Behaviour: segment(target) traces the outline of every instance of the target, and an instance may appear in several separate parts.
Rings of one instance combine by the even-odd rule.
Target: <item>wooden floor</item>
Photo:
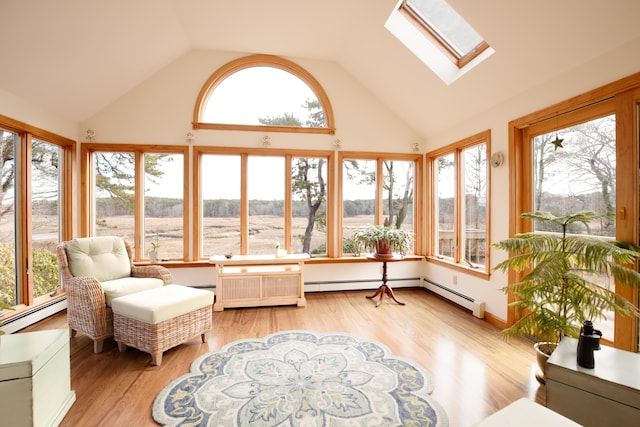
[[[78,397],[60,426],[156,426],[151,415],[151,407],[157,393],[172,380],[188,372],[191,362],[198,356],[236,340],[263,336],[283,330],[306,330],[325,333],[342,332],[382,342],[395,354],[416,361],[432,373],[435,385],[432,395],[443,406],[449,417],[451,427],[471,426],[506,405],[522,397],[544,404],[546,391],[535,379],[535,359],[531,343],[519,337],[505,343],[498,335],[498,329],[484,321],[473,317],[471,313],[423,289],[396,289],[396,297],[408,305],[400,306],[387,299],[377,309],[371,300],[365,298],[371,291],[307,293],[307,307],[284,307],[233,309],[213,313],[214,326],[205,345],[198,338],[165,352],[160,367],[152,366],[150,356],[131,348],[121,354],[113,340],[106,340],[103,353],[94,355],[92,342],[82,333],[71,339],[71,386]],[[67,327],[65,313],[61,313],[24,330],[28,331]]]

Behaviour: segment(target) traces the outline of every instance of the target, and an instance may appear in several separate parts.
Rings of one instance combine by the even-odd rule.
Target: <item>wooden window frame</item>
[[[285,178],[284,244],[284,249],[291,250],[292,227],[291,223],[292,209],[292,188],[291,169],[292,159],[297,157],[316,158],[327,158],[327,196],[326,200],[327,220],[326,228],[327,242],[327,256],[332,258],[333,254],[335,227],[332,217],[335,186],[334,171],[335,151],[299,150],[263,148],[249,148],[213,147],[198,146],[193,148],[193,178],[193,207],[194,217],[191,231],[193,238],[192,252],[196,260],[208,259],[201,251],[201,232],[203,220],[202,204],[201,159],[203,155],[236,155],[241,157],[241,201],[240,220],[241,238],[240,245],[242,254],[246,254],[248,246],[248,225],[249,221],[247,191],[248,156],[267,156],[284,158]]]
[[[16,273],[19,289],[19,298],[14,310],[6,313],[1,319],[7,319],[18,315],[33,308],[64,297],[65,293],[63,288],[54,296],[46,295],[35,298],[34,293],[32,254],[33,250],[32,239],[31,160],[32,140],[36,139],[62,148],[61,159],[62,165],[59,176],[60,182],[60,239],[66,240],[71,238],[75,225],[75,201],[73,197],[73,184],[75,177],[76,142],[70,139],[0,114],[0,128],[18,135],[18,152],[15,159],[15,206],[18,213],[16,220],[16,249],[18,253],[15,260]]]
[[[198,94],[195,105],[192,125],[194,129],[233,130],[249,131],[303,133],[314,134],[335,134],[335,125],[332,107],[328,97],[320,84],[311,73],[295,63],[280,57],[269,55],[258,54],[236,59],[224,65],[214,72],[205,83]],[[236,72],[253,67],[269,67],[279,69],[295,76],[307,84],[317,97],[320,104],[324,111],[327,126],[322,128],[299,127],[291,126],[256,125],[209,123],[201,120],[207,101],[218,85],[228,77]]]
[[[449,60],[456,65],[458,69],[462,69],[466,65],[481,54],[490,47],[488,43],[483,40],[468,53],[461,55],[453,48],[437,30],[433,28],[413,11],[411,7],[407,5],[407,0],[403,0],[397,11],[409,22],[420,31],[420,33],[428,39],[428,41],[439,48]]]
[[[530,156],[526,147],[530,139],[529,128],[534,124],[544,122],[553,125],[556,117],[565,114],[569,117],[579,121],[590,115],[590,105],[600,109],[610,98],[616,118],[616,239],[639,245],[639,231],[638,219],[640,211],[638,173],[640,162],[639,134],[638,125],[640,114],[640,72],[509,122],[509,236],[530,230],[530,223],[520,218],[520,214],[528,211],[531,205],[532,193],[530,177],[532,176]],[[616,315],[613,347],[638,352],[638,319]],[[619,287],[616,291],[637,306],[639,302],[638,289]],[[515,307],[509,306],[507,312],[507,326],[511,325],[518,319]],[[508,283],[515,283],[520,276],[514,272],[508,272]],[[515,301],[515,296],[511,293],[506,296],[509,304]],[[569,115],[570,111],[578,114]]]
[[[431,224],[428,246],[427,261],[457,270],[474,276],[486,279],[490,277],[491,260],[490,256],[491,228],[491,168],[490,164],[491,150],[491,130],[486,130],[436,150],[427,153],[427,175],[431,184],[427,189],[427,199],[430,201],[427,206],[427,217]],[[459,243],[462,233],[462,213],[464,192],[461,162],[461,151],[480,144],[486,144],[486,246],[485,265],[474,268],[463,262],[461,255],[462,247]],[[454,232],[456,242],[454,256],[452,261],[437,257],[435,253],[436,249],[435,235],[438,225],[436,205],[437,196],[434,191],[436,167],[435,163],[439,157],[454,153],[455,185]]]
[[[188,229],[191,203],[189,197],[189,147],[183,146],[157,145],[123,144],[89,143],[82,143],[81,148],[81,159],[80,163],[81,185],[80,197],[82,210],[80,228],[82,236],[92,236],[95,219],[95,213],[93,209],[93,200],[95,195],[94,186],[92,155],[97,152],[123,152],[134,153],[135,158],[136,170],[144,169],[144,154],[181,154],[183,158],[183,229],[186,233],[183,237],[183,260],[188,261],[189,236],[186,232]],[[144,174],[136,173],[134,185],[135,189],[134,204],[134,262],[144,261],[144,178]]]
[[[414,163],[414,189],[413,212],[414,251],[413,255],[424,255],[422,235],[423,235],[423,227],[422,214],[424,203],[423,195],[424,191],[423,174],[424,176],[424,156],[421,154],[407,154],[340,151],[338,159],[338,199],[337,214],[338,218],[337,231],[337,240],[338,244],[337,253],[337,257],[343,257],[343,241],[344,237],[343,228],[343,213],[344,209],[343,186],[344,175],[343,166],[344,161],[352,159],[359,160],[371,160],[376,161],[376,177],[383,176],[382,161],[402,161]],[[383,197],[381,197],[383,190],[383,180],[376,178],[376,193],[375,224],[379,225],[383,225]]]

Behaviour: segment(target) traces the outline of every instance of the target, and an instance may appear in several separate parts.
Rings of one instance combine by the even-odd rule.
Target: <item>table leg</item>
[[[369,299],[372,299],[380,295],[380,299],[375,306],[377,307],[381,304],[385,294],[391,298],[395,302],[400,305],[406,305],[406,304],[397,300],[391,287],[387,285],[387,261],[383,261],[383,267],[382,284],[378,288],[374,295],[365,297]]]

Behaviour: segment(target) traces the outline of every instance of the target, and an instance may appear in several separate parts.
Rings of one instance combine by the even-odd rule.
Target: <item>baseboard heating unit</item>
[[[5,333],[13,333],[21,330],[22,329],[61,311],[67,309],[67,303],[66,298],[61,298],[40,306],[35,309],[29,310],[14,316],[4,322],[2,329]]]
[[[485,306],[485,302],[476,300],[472,297],[468,296],[442,285],[425,278],[422,278],[425,288],[459,305],[472,311],[474,316],[480,318],[484,318]]]

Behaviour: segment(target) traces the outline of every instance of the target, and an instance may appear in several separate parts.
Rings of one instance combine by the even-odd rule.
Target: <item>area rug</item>
[[[252,339],[233,342],[216,351],[201,356],[192,363],[190,373],[176,379],[163,389],[154,401],[153,416],[158,423],[169,426],[285,426],[298,427],[343,426],[448,426],[447,416],[440,404],[429,396],[433,387],[430,374],[417,363],[392,355],[389,349],[380,343],[343,334],[319,334],[307,331],[287,331],[270,335],[262,339]]]

